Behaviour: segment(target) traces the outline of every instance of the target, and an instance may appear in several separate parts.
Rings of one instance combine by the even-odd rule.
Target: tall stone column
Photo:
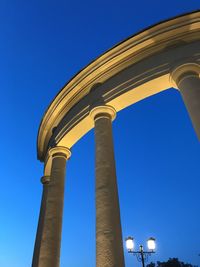
[[[122,235],[120,217],[120,213],[117,184],[115,164],[113,143],[112,130],[112,119],[114,119],[116,115],[114,108],[107,106],[97,106],[90,113],[95,125],[96,156],[96,267],[124,267],[124,261]]]
[[[48,185],[50,181],[50,176],[44,176],[41,178],[41,182],[43,185],[43,190],[41,203],[39,219],[38,224],[36,237],[34,251],[32,265],[34,267],[39,266],[39,258],[40,254],[41,244],[43,229],[45,218],[46,203],[47,199]]]
[[[52,156],[52,163],[50,179],[43,178],[42,180],[44,185],[43,188],[43,192],[40,215],[36,238],[33,258],[32,267],[60,267],[60,248],[61,242],[62,220],[63,210],[64,192],[66,161],[71,155],[71,151],[66,148],[62,147],[54,147],[49,152],[51,158]]]
[[[172,73],[172,78],[175,84],[175,85],[179,90],[191,119],[192,123],[197,135],[199,140],[200,140],[200,65],[199,65],[195,63],[188,63],[180,66],[175,69]]]

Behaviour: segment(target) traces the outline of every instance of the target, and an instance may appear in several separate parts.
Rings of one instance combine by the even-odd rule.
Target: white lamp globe
[[[126,240],[126,247],[128,251],[133,251],[134,247],[134,238],[132,237],[127,237]]]
[[[156,247],[155,238],[151,237],[147,240],[147,243],[148,249],[152,251],[155,250]]]

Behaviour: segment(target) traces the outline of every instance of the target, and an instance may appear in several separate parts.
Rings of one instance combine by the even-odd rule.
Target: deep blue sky
[[[42,187],[40,183],[43,167],[36,157],[36,140],[39,123],[47,106],[63,85],[79,70],[106,50],[131,35],[159,21],[200,8],[200,0],[176,0],[104,1],[52,1],[48,0],[32,1],[0,0],[0,78],[1,94],[0,103],[1,125],[1,147],[0,160],[1,164],[0,223],[0,267],[30,267],[37,225]],[[171,89],[144,100],[120,112],[113,124],[123,235],[123,239],[128,235],[133,235],[137,241],[137,245],[144,244],[147,237],[154,236],[157,240],[157,252],[151,260],[165,260],[171,257],[178,257],[182,260],[200,265],[200,257],[197,256],[200,251],[200,196],[200,170],[199,166],[200,146],[178,91]],[[67,163],[67,176],[64,213],[61,267],[95,267],[95,219],[94,186],[94,134],[92,130],[73,147],[71,160]],[[139,266],[134,258],[125,252],[126,267]]]

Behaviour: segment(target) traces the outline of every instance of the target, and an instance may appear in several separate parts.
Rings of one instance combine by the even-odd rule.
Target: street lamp
[[[147,240],[147,246],[149,250],[150,251],[144,251],[142,245],[139,246],[139,251],[134,251],[134,239],[133,237],[129,237],[127,238],[126,239],[126,247],[128,251],[128,253],[131,253],[136,256],[138,261],[142,262],[142,267],[145,267],[145,261],[147,261],[149,256],[153,253],[155,253],[155,246],[156,248],[155,238],[152,237]]]

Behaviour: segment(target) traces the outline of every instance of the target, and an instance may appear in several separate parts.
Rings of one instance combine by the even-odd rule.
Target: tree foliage
[[[156,264],[152,262],[145,267],[196,267],[190,264],[179,261],[178,258],[171,258],[166,262],[162,262],[158,261],[157,264]]]

